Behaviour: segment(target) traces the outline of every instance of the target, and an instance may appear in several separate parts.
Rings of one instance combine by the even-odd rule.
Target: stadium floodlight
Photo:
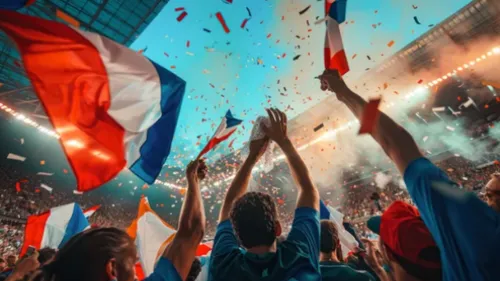
[[[492,48],[494,49],[492,50],[494,54],[500,54],[500,47],[494,47],[496,48]]]

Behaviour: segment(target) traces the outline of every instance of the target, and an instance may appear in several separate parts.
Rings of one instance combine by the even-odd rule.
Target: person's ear
[[[281,225],[279,221],[275,221],[275,236],[278,237],[282,234],[282,229]]]
[[[106,276],[108,280],[117,280],[116,260],[115,258],[111,258],[106,264]]]

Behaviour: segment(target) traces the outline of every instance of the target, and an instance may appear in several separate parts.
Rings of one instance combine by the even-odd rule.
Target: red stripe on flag
[[[380,111],[378,109],[381,99],[380,98],[378,99],[374,99],[370,100],[366,106],[365,106],[362,118],[361,123],[360,129],[358,133],[359,134],[371,133],[376,125],[378,121],[380,115]]]
[[[212,248],[204,244],[200,244],[197,249],[196,252],[195,256],[203,256],[209,253],[212,249]]]
[[[220,138],[214,137],[209,141],[205,147],[200,153],[198,157],[199,157],[203,155],[212,149],[218,144],[228,139],[236,130],[235,130],[230,133]]]
[[[115,177],[125,166],[126,162],[124,158],[124,129],[110,117],[107,112],[110,105],[110,95],[109,82],[106,69],[96,48],[85,38],[76,31],[63,24],[21,14],[14,12],[2,10],[0,14],[0,29],[4,30],[16,43],[22,58],[26,72],[53,126],[60,136],[60,141],[77,180],[77,187],[79,191],[87,191],[96,188]],[[108,155],[107,160],[103,160],[102,155]],[[96,153],[102,157],[95,157]]]
[[[20,256],[24,256],[29,246],[33,246],[37,249],[41,249],[41,244],[43,237],[44,232],[46,223],[50,215],[50,211],[45,212],[39,215],[33,215],[28,217],[25,228],[23,245],[21,249]]]
[[[344,50],[338,51],[335,55],[331,56],[331,51],[329,48],[325,48],[325,68],[328,69],[335,69],[339,71],[340,75],[343,75],[349,71],[349,67],[346,55]]]

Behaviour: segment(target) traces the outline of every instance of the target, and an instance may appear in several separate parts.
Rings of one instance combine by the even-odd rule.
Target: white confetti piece
[[[429,137],[427,136],[426,135],[423,139],[423,142],[426,142],[427,141]]]
[[[15,154],[9,153],[7,157],[7,159],[15,160],[19,161],[23,161],[24,162],[26,158],[27,157],[20,156]]]
[[[446,107],[436,107],[431,109],[433,110],[431,111],[436,112],[444,112],[446,109]]]
[[[73,194],[77,195],[81,195],[84,193],[76,190],[73,190]]]
[[[38,172],[37,175],[47,176],[51,176],[55,173],[40,172]]]
[[[454,128],[450,126],[446,126],[447,129],[451,131],[455,131],[455,128]]]
[[[50,187],[42,183],[41,186],[43,188],[50,192],[52,192],[53,188]]]

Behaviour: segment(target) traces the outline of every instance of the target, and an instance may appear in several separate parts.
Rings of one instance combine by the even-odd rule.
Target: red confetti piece
[[[373,99],[369,101],[364,110],[360,128],[358,134],[362,134],[371,133],[373,130],[378,120],[380,115],[380,111],[378,109],[381,100],[380,98],[378,99]]]
[[[286,17],[282,16],[282,20],[286,19],[284,18]]]
[[[217,18],[221,24],[223,28],[226,33],[229,33],[230,31],[221,13],[219,12],[217,12],[216,15]]]
[[[189,49],[190,46],[190,42],[191,41],[187,40],[186,45]]]
[[[17,193],[21,192],[21,187],[20,182],[16,182],[15,186],[16,190]]]
[[[232,148],[230,147],[232,147],[235,140],[234,138],[229,144],[228,147]]]
[[[416,82],[419,84],[423,83],[423,80],[421,79]]]
[[[272,34],[270,32],[267,36],[267,38],[270,38]]]
[[[176,10],[174,11],[182,11],[186,9],[183,7],[179,7],[174,9]]]
[[[395,43],[394,39],[393,41],[392,39],[387,45],[388,47],[392,47]]]
[[[240,26],[242,29],[245,27],[249,19],[247,17],[246,20],[245,18]]]
[[[285,58],[286,57],[286,53],[283,53],[282,58]]]
[[[177,17],[177,21],[180,22],[187,16],[187,12],[183,11],[185,12],[183,12]]]

